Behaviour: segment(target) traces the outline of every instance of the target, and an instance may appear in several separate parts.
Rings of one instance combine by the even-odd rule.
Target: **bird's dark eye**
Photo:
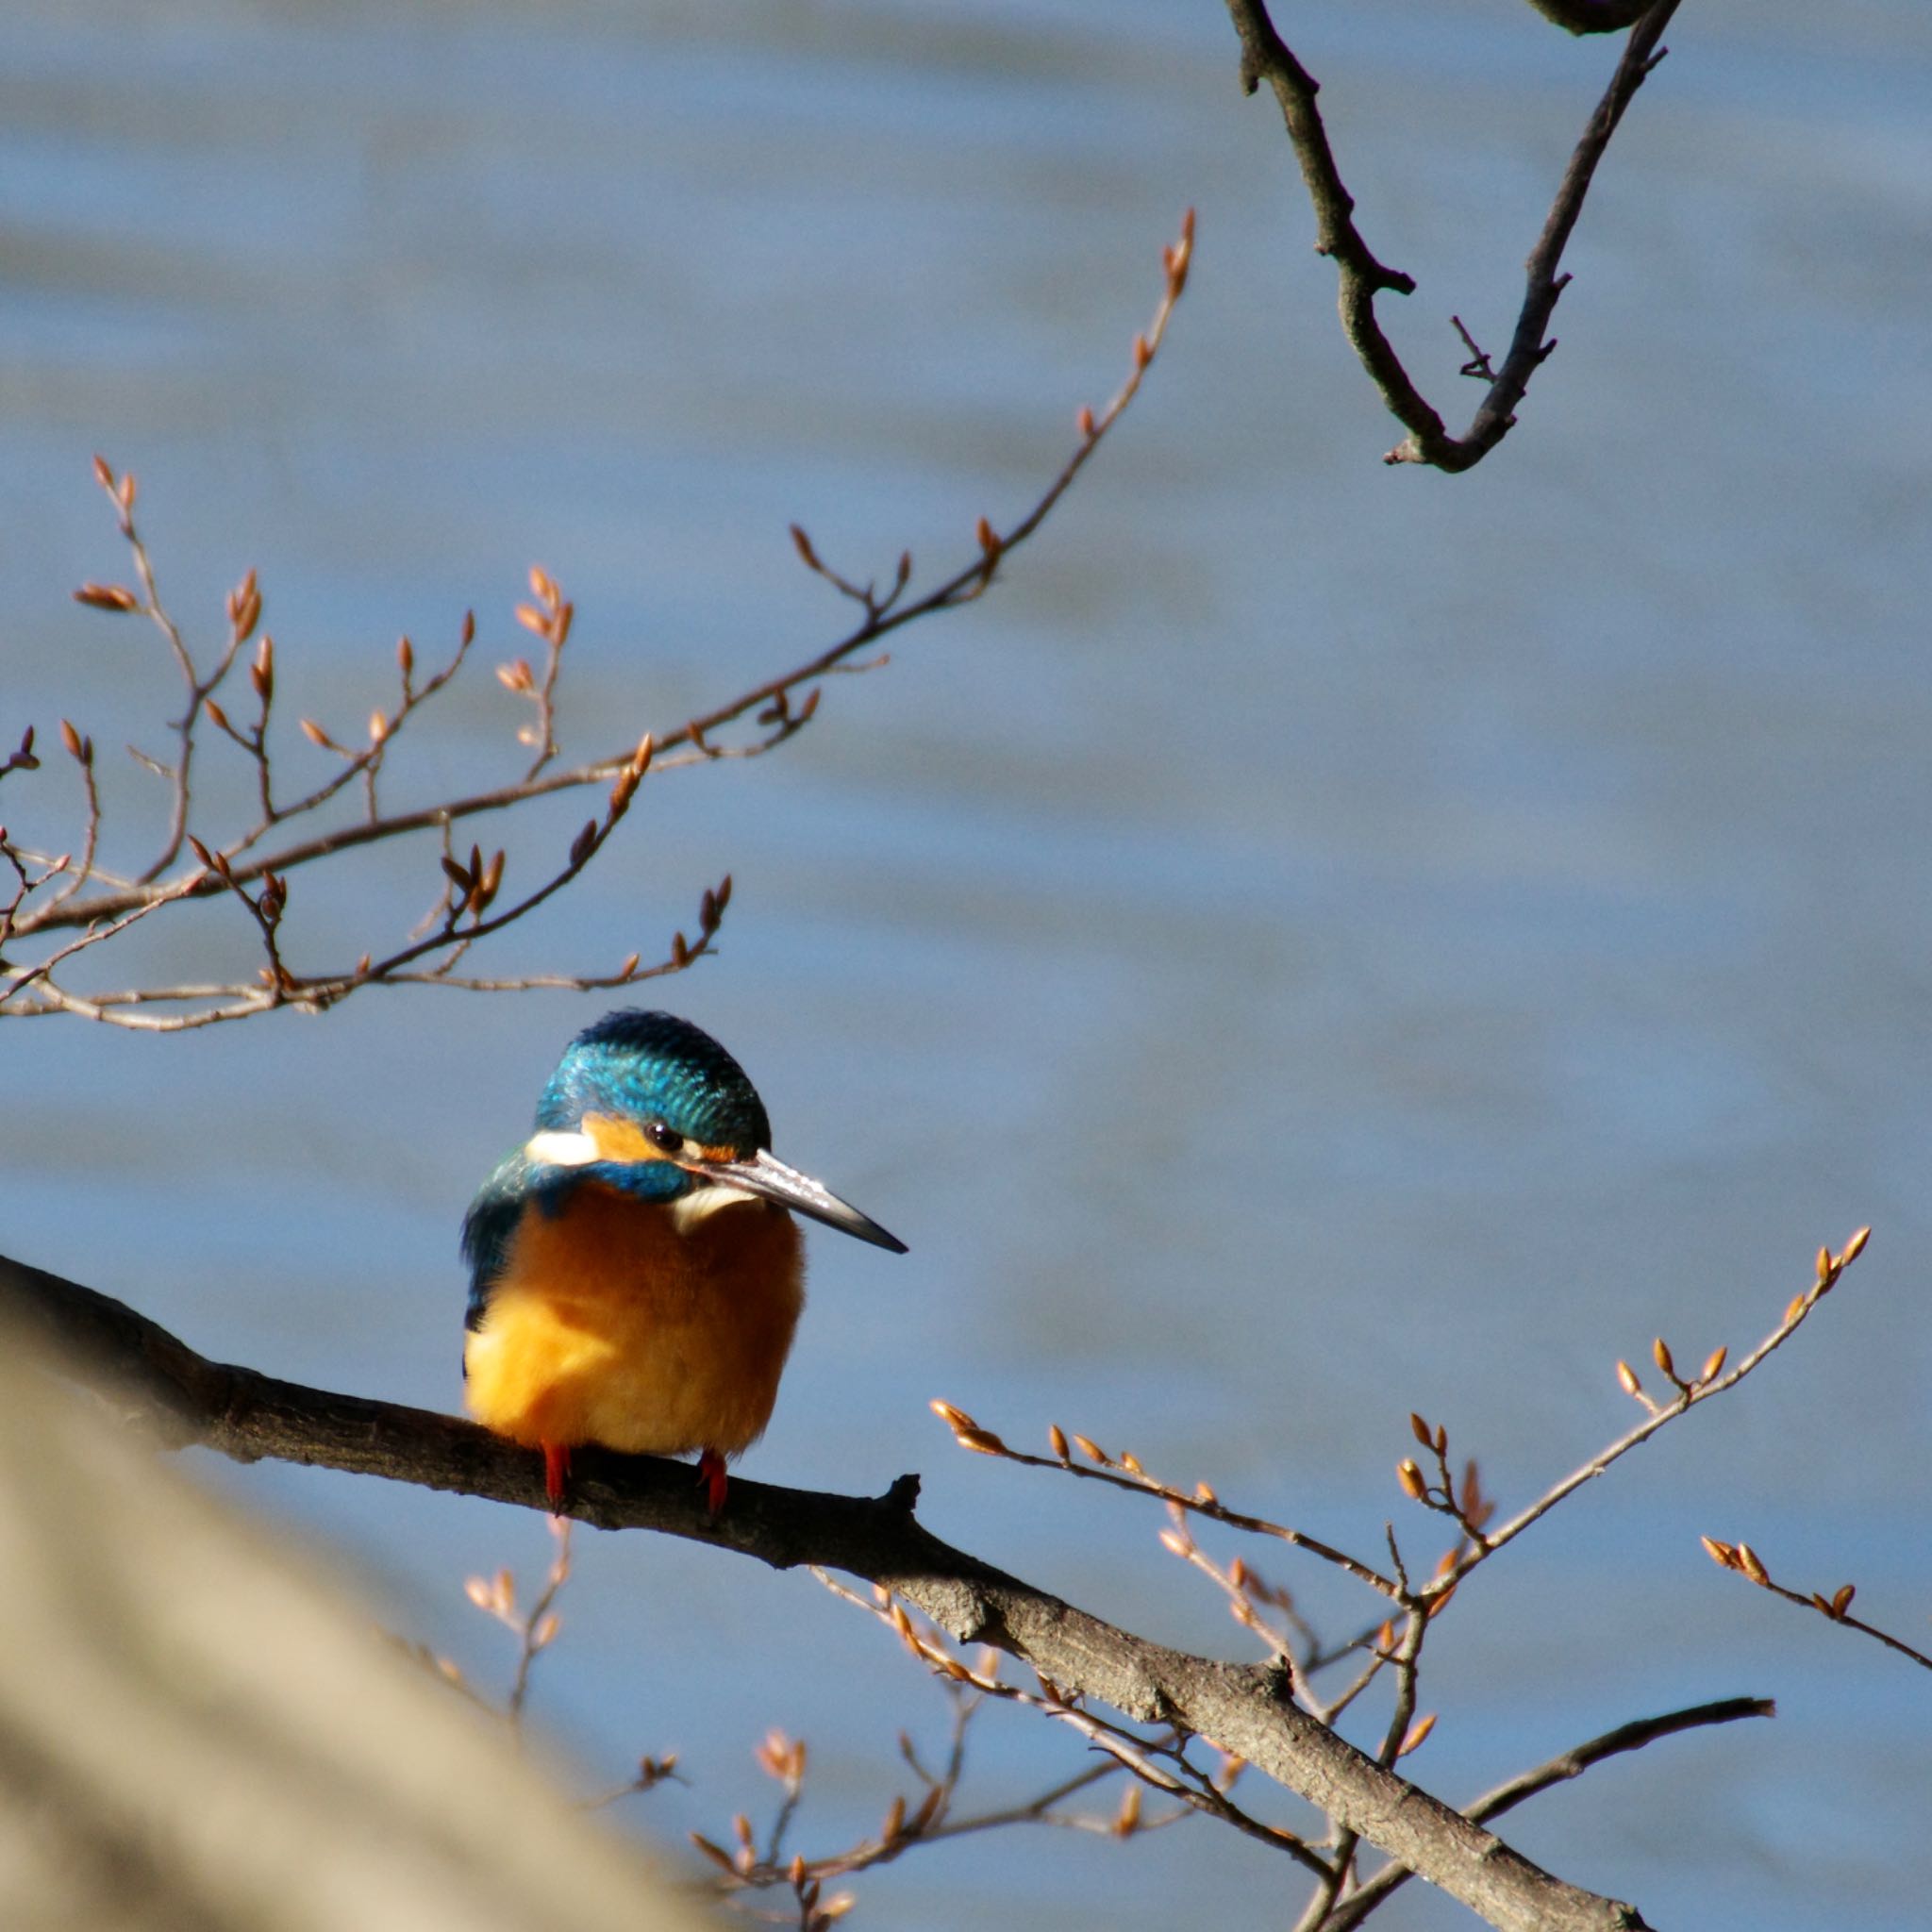
[[[654,1120],[644,1123],[643,1133],[655,1147],[667,1156],[675,1156],[684,1151],[686,1138],[661,1121]]]

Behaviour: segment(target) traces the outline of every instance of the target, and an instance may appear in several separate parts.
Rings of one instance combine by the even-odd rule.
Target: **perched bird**
[[[467,1407],[487,1428],[543,1452],[547,1496],[561,1502],[574,1446],[593,1443],[630,1453],[700,1454],[699,1479],[714,1514],[726,1494],[725,1464],[764,1432],[803,1303],[803,1244],[793,1211],[899,1254],[906,1246],[871,1219],[771,1156],[767,1111],[744,1072],[719,1043],[689,1022],[665,1013],[621,1009],[583,1031],[567,1048],[540,1099],[533,1135],[500,1164],[469,1208],[461,1246],[472,1272],[464,1360]]]

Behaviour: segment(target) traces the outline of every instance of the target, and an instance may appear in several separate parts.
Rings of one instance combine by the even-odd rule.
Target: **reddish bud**
[[[122,612],[139,609],[139,603],[133,592],[124,587],[87,582],[71,593],[75,600],[93,608]]]
[[[731,1856],[721,1847],[702,1835],[693,1831],[689,1834],[691,1841],[699,1852],[710,1859],[724,1872],[735,1875],[737,1868]]]
[[[1410,1754],[1419,1748],[1435,1727],[1438,1715],[1429,1712],[1417,1721],[1410,1728],[1399,1746],[1396,1755],[1398,1759]]]

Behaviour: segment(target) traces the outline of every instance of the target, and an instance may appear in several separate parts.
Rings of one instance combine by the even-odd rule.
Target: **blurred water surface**
[[[1520,1501],[1633,1419],[1610,1369],[1664,1332],[1686,1359],[1767,1329],[1823,1242],[1874,1222],[1874,1250],[1812,1330],[1736,1399],[1670,1433],[1488,1572],[1434,1635],[1423,1781],[1456,1798],[1630,1716],[1740,1690],[1778,1697],[1776,1724],[1668,1742],[1517,1814],[1507,1836],[1572,1878],[1704,1927],[1921,1924],[1932,1859],[1917,1820],[1932,1751],[1908,1672],[1716,1573],[1696,1536],[1745,1537],[1804,1588],[1856,1577],[1874,1617],[1912,1636],[1924,1609],[1931,679],[1922,610],[1932,425],[1932,25],[1910,0],[1834,8],[1695,0],[1610,156],[1574,250],[1560,342],[1504,450],[1461,480],[1380,467],[1395,432],[1347,356],[1272,104],[1243,101],[1221,10],[1139,3],[344,7],[14,3],[0,29],[1,733],[71,715],[103,744],[114,824],[154,808],[123,741],[154,741],[175,695],[151,636],[68,604],[73,583],[125,575],[87,458],[132,467],[166,595],[205,642],[243,567],[261,571],[287,710],[347,730],[386,694],[397,632],[433,658],[476,606],[480,673],[397,768],[420,797],[508,774],[516,718],[488,669],[526,647],[509,614],[533,558],[578,603],[560,727],[571,751],[606,751],[815,653],[843,620],[785,538],[794,518],[848,571],[965,562],[974,517],[1024,509],[1121,374],[1183,205],[1201,210],[1197,275],[1146,394],[1079,488],[984,603],[896,640],[891,667],[829,687],[821,723],[777,756],[653,782],[621,843],[504,958],[550,971],[656,949],[727,867],[740,888],[721,956],[662,992],[738,1051],[771,1104],[779,1146],[910,1241],[908,1261],[815,1237],[814,1302],[755,1475],[861,1490],[921,1468],[936,1530],[1155,1636],[1234,1653],[1238,1635],[1129,1507],[958,1456],[924,1407],[941,1393],[1023,1441],[1055,1420],[1318,1533],[1372,1550],[1418,1407]],[[216,1356],[377,1395],[456,1404],[459,1212],[596,997],[396,994],[163,1041],[48,1020],[0,1039],[0,1188],[7,1248],[131,1299]],[[941,1701],[874,1631],[807,1581],[647,1540],[590,1540],[538,1703],[591,1782],[673,1747],[694,1780],[639,1803],[640,1826],[671,1840],[762,1801],[749,1749],[775,1723],[814,1744],[805,1849],[827,1850],[884,1812],[896,1728],[938,1735]],[[1615,56],[1500,0],[1392,1],[1298,21],[1371,244],[1422,282],[1385,312],[1445,414],[1460,415],[1451,311],[1499,347],[1555,176]],[[1045,1832],[923,1853],[862,1882],[867,1924],[1094,1927],[1279,1923],[1297,1889],[1252,1845],[1191,1827],[1128,1845]],[[507,1661],[459,1591],[466,1571],[544,1559],[540,1525],[496,1508],[297,1470],[205,1468],[207,1478],[343,1550],[396,1624],[491,1679]],[[293,930],[337,957],[406,922],[434,863],[422,850],[294,889]],[[1069,1741],[990,1713],[972,1789],[991,1801],[1077,1762]],[[161,949],[185,977],[247,947],[213,915]],[[58,759],[6,808],[63,841]],[[574,805],[510,845],[525,877],[570,836]],[[1288,1574],[1337,1629],[1366,1608],[1321,1574]],[[1391,1928],[1467,1923],[1417,1888],[1385,1915]]]

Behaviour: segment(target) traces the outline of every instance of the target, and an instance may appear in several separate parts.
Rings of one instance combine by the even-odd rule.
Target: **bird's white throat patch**
[[[596,1144],[589,1135],[580,1131],[544,1130],[534,1135],[525,1145],[524,1153],[533,1163],[566,1167],[591,1164],[603,1158]]]
[[[761,1198],[753,1192],[713,1181],[675,1198],[667,1205],[674,1224],[680,1234],[687,1234],[699,1224],[721,1209],[738,1205],[757,1202]]]

